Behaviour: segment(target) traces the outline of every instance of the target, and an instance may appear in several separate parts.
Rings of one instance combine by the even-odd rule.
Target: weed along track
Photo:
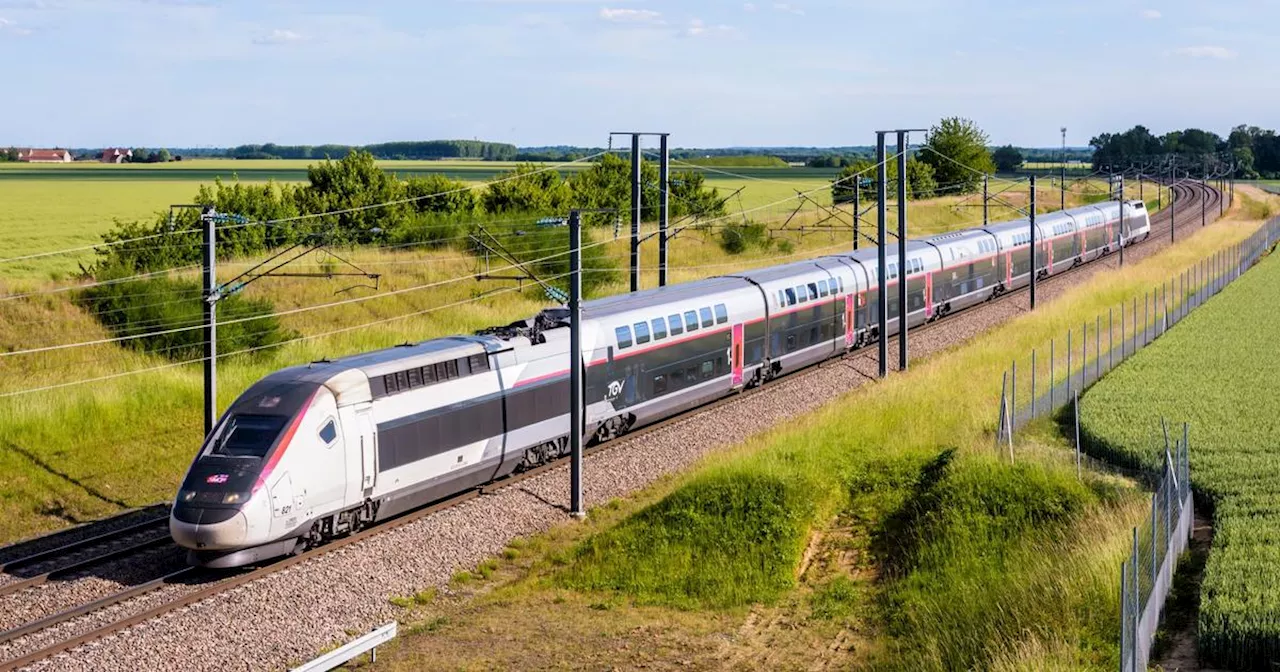
[[[394,615],[387,597],[413,593],[428,585],[443,585],[459,567],[469,567],[500,552],[512,538],[537,532],[566,519],[567,476],[563,459],[462,494],[304,553],[249,571],[230,573],[180,568],[154,560],[149,563],[153,575],[115,593],[64,605],[10,628],[19,634],[0,643],[0,669],[158,669],[156,660],[166,660],[168,666],[197,669],[236,669],[277,666],[309,657],[355,625],[362,627]],[[663,476],[685,470],[714,449],[744,441],[873,378],[876,361],[873,347],[856,351],[642,429],[589,450],[585,469],[587,501],[597,503],[632,493]],[[1025,292],[1013,292],[912,331],[912,356],[926,356],[963,342],[1025,311]],[[1200,227],[1199,198],[1215,204],[1216,192],[1180,186],[1177,231]],[[1097,270],[1119,263],[1113,256],[1053,277],[1043,283],[1047,301]],[[1152,217],[1152,237],[1126,250],[1126,261],[1142,258],[1168,245],[1168,209]],[[271,623],[283,620],[315,624],[304,633],[249,626],[236,631],[207,628],[208,623]],[[199,652],[235,650],[231,657],[210,660]]]

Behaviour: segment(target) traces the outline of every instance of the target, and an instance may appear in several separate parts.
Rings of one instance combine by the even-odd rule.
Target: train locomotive
[[[552,308],[512,325],[282,369],[253,384],[224,413],[187,471],[172,507],[169,531],[194,565],[231,568],[293,553],[460,491],[554,460],[568,453],[569,329],[567,308]],[[877,250],[872,248],[584,302],[582,327],[586,409],[584,438],[596,443],[862,346],[877,338]],[[895,334],[903,317],[914,327],[1029,284],[1032,271],[1045,278],[1150,236],[1150,221],[1142,201],[1111,201],[1038,216],[1034,262],[1029,220],[1021,219],[909,241],[904,260],[888,249],[888,331]],[[897,296],[905,283],[907,316],[898,315]]]

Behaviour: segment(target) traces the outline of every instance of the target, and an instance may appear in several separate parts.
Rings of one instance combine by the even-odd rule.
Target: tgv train
[[[227,568],[292,553],[448,495],[553,460],[569,451],[569,311],[559,307],[507,326],[284,369],[255,382],[223,415],[186,474],[172,509],[170,531],[194,564]],[[861,346],[877,337],[877,251],[873,248],[584,302],[581,359],[585,366],[585,439],[604,442],[631,430]],[[899,330],[897,295],[905,283],[909,325],[920,325],[1029,283],[1032,266],[1030,223],[1024,219],[909,241],[904,260],[888,249],[889,333]],[[1150,234],[1150,220],[1141,201],[1114,201],[1038,216],[1034,269],[1042,278],[1093,260]]]

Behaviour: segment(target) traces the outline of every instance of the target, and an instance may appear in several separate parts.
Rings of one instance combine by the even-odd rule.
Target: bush
[[[722,250],[729,254],[739,254],[750,248],[768,250],[773,243],[766,225],[762,223],[749,222],[744,224],[733,223],[727,224],[720,230],[719,245]]]
[[[160,355],[175,361],[197,359],[203,356],[203,330],[197,327],[203,323],[200,285],[194,282],[164,277],[98,285],[82,291],[77,295],[77,302],[92,314],[117,337],[135,336],[143,333],[182,330],[121,341],[122,345],[139,351]],[[217,334],[218,352],[225,353],[267,347],[292,338],[293,334],[283,328],[275,317],[234,322],[246,318],[271,315],[274,306],[266,299],[252,299],[232,294],[218,304],[218,322],[232,322],[218,325]],[[119,272],[104,274],[101,279],[124,276]]]
[[[525,220],[513,221],[509,218],[474,224],[475,237],[468,242],[470,252],[479,256],[487,253],[482,243],[497,245],[488,235],[500,241],[504,250],[529,268],[537,276],[567,292],[569,283],[568,230],[566,226],[538,226],[536,215],[529,215]],[[582,282],[584,295],[590,295],[602,287],[620,278],[619,263],[608,252],[604,245],[593,243],[593,227],[582,227]],[[506,265],[499,260],[494,260],[494,265]]]

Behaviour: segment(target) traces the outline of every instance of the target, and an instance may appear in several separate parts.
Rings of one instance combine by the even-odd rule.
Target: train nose
[[[248,540],[248,521],[243,511],[232,508],[212,508],[176,506],[170,519],[170,534],[178,545],[192,550],[214,550],[234,548],[244,545]]]

